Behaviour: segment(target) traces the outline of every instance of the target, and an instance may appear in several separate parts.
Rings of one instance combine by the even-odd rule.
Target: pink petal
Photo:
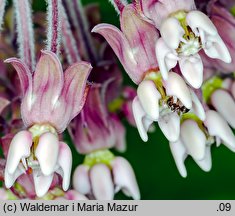
[[[132,49],[129,43],[123,33],[116,27],[112,25],[106,24],[99,24],[93,28],[92,32],[95,32],[101,34],[107,41],[117,56],[128,74],[133,81],[133,82],[138,83],[143,79],[143,71],[139,71],[137,67],[137,63]]]
[[[23,97],[25,95],[27,90],[28,90],[29,92],[32,87],[32,77],[31,72],[30,72],[28,67],[26,66],[24,62],[23,63],[20,59],[14,58],[10,58],[4,61],[7,63],[10,63],[14,67],[17,72],[18,76],[20,80],[21,88]]]
[[[113,121],[109,121],[109,115],[105,103],[102,99],[101,94],[101,90],[100,86],[92,86],[89,92],[86,103],[81,114],[77,117],[72,127],[72,132],[77,150],[81,153],[89,153],[93,151],[105,148],[110,148],[115,146],[116,142],[116,136],[113,132]]]
[[[49,121],[51,117],[53,109],[55,107],[62,90],[63,84],[63,72],[61,64],[57,56],[53,53],[49,51],[42,51],[39,61],[36,66],[35,72],[33,78],[33,87],[32,94],[28,95],[32,101],[30,105],[28,105],[31,112],[31,117],[33,122],[41,123]],[[27,113],[23,113],[25,119],[30,118],[29,113],[25,112]]]
[[[70,119],[69,121],[75,117],[81,110],[82,109],[85,102],[84,99],[84,94],[88,92],[84,91],[86,90],[86,85],[87,79],[92,69],[92,67],[88,62],[84,62],[82,61],[78,63],[76,63],[68,68],[65,72],[64,77],[65,75],[65,81],[63,89],[62,94],[63,99],[66,105],[66,108],[70,107],[72,108],[71,113]]]
[[[122,189],[125,194],[126,195],[133,198],[133,199],[138,200],[140,199],[140,192],[137,183],[135,175],[133,170],[131,166],[127,160],[121,157],[116,157],[112,162],[112,170],[114,181],[115,187],[116,185],[116,190]]]
[[[147,22],[141,17],[136,9],[133,4],[128,4],[123,10],[121,14],[120,25],[121,23],[121,29],[127,40],[132,50],[133,55],[135,60],[137,64],[137,68],[136,69],[142,73],[158,67],[155,51],[155,47],[153,46],[157,41],[159,39],[159,35],[155,27]]]

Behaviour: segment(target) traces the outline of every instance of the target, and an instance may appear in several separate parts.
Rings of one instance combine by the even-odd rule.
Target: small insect
[[[188,109],[182,104],[180,100],[175,97],[170,97],[167,101],[167,103],[168,107],[172,110],[170,111],[177,112],[179,115],[180,113],[183,114],[189,112],[189,109]]]

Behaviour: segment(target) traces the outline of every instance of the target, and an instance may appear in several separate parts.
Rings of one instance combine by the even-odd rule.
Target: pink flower
[[[114,147],[120,151],[125,151],[126,147],[125,138],[125,129],[120,121],[116,115],[109,113],[108,108],[106,102],[106,97],[107,93],[105,87],[98,84],[91,86],[86,103],[81,114],[75,119],[71,125],[71,135],[73,138],[76,147],[79,153],[85,154],[102,149],[110,148]]]
[[[105,38],[112,48],[130,77],[137,85],[144,79],[146,73],[150,71],[155,71],[158,67],[156,58],[154,45],[159,37],[158,33],[153,25],[150,24],[141,18],[133,4],[125,6],[120,15],[121,32],[117,27],[107,24],[100,24],[94,27],[92,31],[100,34]]]
[[[75,190],[82,194],[90,196],[94,196],[95,199],[100,200],[111,200],[114,198],[114,194],[122,190],[127,196],[131,197],[136,200],[140,199],[140,194],[133,169],[127,160],[121,157],[114,157],[110,162],[110,164],[100,163],[95,164],[90,167],[86,165],[81,165],[77,167],[74,173],[73,180],[73,185]]]
[[[62,67],[56,55],[49,51],[42,51],[42,53],[34,73],[31,73],[25,64],[14,57],[5,61],[11,63],[16,70],[20,79],[22,94],[21,114],[24,124],[27,129],[17,133],[13,138],[10,144],[5,172],[5,184],[7,188],[10,188],[18,177],[24,173],[33,173],[35,189],[38,196],[43,196],[48,190],[53,179],[54,172],[59,173],[63,178],[63,189],[67,190],[69,186],[72,158],[71,152],[68,146],[59,140],[58,134],[63,132],[69,123],[81,110],[85,102],[86,90],[86,81],[92,66],[85,62],[80,62],[75,64],[70,67],[63,73]]]

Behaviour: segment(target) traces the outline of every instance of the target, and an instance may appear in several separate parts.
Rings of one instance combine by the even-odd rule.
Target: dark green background
[[[135,171],[139,185],[142,199],[235,199],[235,154],[230,151],[222,145],[218,149],[213,145],[212,152],[212,159],[213,163],[212,170],[208,173],[202,171],[194,162],[190,157],[186,161],[186,165],[188,173],[188,177],[185,179],[180,176],[176,167],[170,151],[168,142],[157,127],[155,134],[150,134],[148,143],[143,143],[138,134],[137,129],[131,127],[127,125],[127,142],[128,146],[127,151],[123,156],[129,160]],[[103,22],[119,25],[119,19],[112,6],[108,2],[108,0],[83,0],[84,5],[93,2],[100,3],[102,19]],[[45,4],[43,0],[34,0],[34,10],[45,10]],[[83,156],[78,155],[74,149],[74,167],[82,162]],[[128,77],[125,74],[125,83],[133,85]],[[116,198],[121,199],[125,198],[120,192]]]

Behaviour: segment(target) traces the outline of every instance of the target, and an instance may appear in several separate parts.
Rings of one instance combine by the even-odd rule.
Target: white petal
[[[207,37],[207,41],[205,46],[204,49],[205,53],[211,58],[219,59],[225,62],[226,63],[231,63],[232,59],[228,49],[223,41],[219,35],[215,35],[217,36],[213,36]],[[209,44],[207,47],[207,43]]]
[[[215,108],[224,118],[234,129],[235,127],[235,102],[231,95],[226,91],[221,89],[217,89],[219,90],[214,91],[212,95],[211,96],[211,102],[212,104]]]
[[[97,200],[113,200],[114,194],[114,188],[112,180],[112,178],[110,170],[106,165],[102,164],[96,164],[91,168],[90,175],[90,179],[92,187],[93,194]]]
[[[197,116],[199,118],[203,121],[205,120],[206,116],[205,111],[202,104],[195,93],[194,92],[193,90],[189,90],[191,91],[192,102],[193,100],[192,110]]]
[[[203,13],[199,11],[192,11],[188,13],[186,19],[187,23],[191,28],[193,31],[197,29],[202,29],[204,31],[208,34],[212,35],[216,35],[217,34],[217,30],[216,28],[210,19]]]
[[[147,119],[145,111],[143,109],[137,96],[136,96],[133,101],[132,106],[133,114],[136,124],[137,128],[141,138],[144,142],[147,142],[148,140],[148,136],[147,134],[148,128],[145,127],[148,125],[152,125],[149,123],[153,122],[152,120],[148,120],[148,122],[147,121]],[[148,124],[146,124],[147,122]]]
[[[73,175],[73,185],[74,189],[80,193],[85,195],[91,193],[91,187],[89,177],[89,167],[85,165],[79,165],[75,170],[74,174]]]
[[[195,161],[198,165],[203,171],[208,172],[210,171],[212,167],[212,163],[211,154],[210,146],[209,146],[205,148],[207,149],[206,150],[205,157],[203,159],[198,161],[198,160]]]
[[[160,71],[162,76],[164,80],[167,80],[168,76],[168,72],[177,65],[177,58],[178,58],[174,50],[173,50],[168,47],[167,46],[162,38],[159,38],[156,44],[156,48],[155,49],[156,55],[158,62]]]
[[[32,135],[30,132],[26,131],[20,131],[22,132],[18,132],[13,138],[10,145],[7,158],[6,168],[9,174],[13,174],[16,170],[18,166],[21,159],[24,158],[29,157],[30,155],[30,150],[32,143]]]
[[[204,122],[204,123],[208,129],[210,135],[213,136],[218,136],[223,142],[230,150],[235,151],[235,138],[233,133],[227,122],[226,122],[220,114],[215,111],[211,110],[208,110],[206,113],[206,119]]]
[[[197,89],[201,87],[203,80],[203,66],[202,61],[199,55],[197,53],[196,55],[189,57],[182,57],[179,62],[180,68],[183,75],[189,84],[193,87]]]
[[[37,170],[34,169],[33,172],[34,183],[35,187],[35,191],[37,196],[40,197],[44,196],[48,191],[51,185],[53,178],[53,174],[48,176],[43,175],[43,173],[41,171]]]
[[[62,174],[63,182],[62,187],[64,191],[68,190],[70,182],[71,171],[72,165],[72,154],[70,149],[68,145],[62,142],[60,142],[60,146],[58,160],[58,164],[62,170]]]
[[[53,134],[48,132],[49,133],[44,133],[44,134],[40,136],[38,145],[35,152],[35,156],[36,156],[39,162],[42,172],[44,175],[48,175],[52,174],[55,170],[55,167],[57,162],[59,150],[59,144],[58,137]]]
[[[187,156],[186,148],[184,146],[181,140],[179,138],[179,140],[175,142],[171,142],[170,144],[170,148],[174,159],[179,172],[182,177],[187,177],[187,171],[184,162]]]
[[[176,18],[170,17],[171,18],[167,18],[162,24],[160,28],[160,32],[163,39],[168,46],[173,49],[177,49],[179,46],[180,40],[183,36],[185,33],[184,29],[182,27],[179,22]]]
[[[174,142],[178,140],[180,133],[180,119],[177,113],[172,113],[174,112],[170,113],[160,116],[158,123],[160,128],[165,136],[170,142]]]
[[[192,102],[190,92],[185,82],[182,78],[181,76],[176,73],[170,71],[168,79],[165,82],[165,86],[167,95],[171,96],[175,96],[184,104],[185,108],[186,106],[189,110],[192,106]]]
[[[134,172],[131,166],[127,160],[121,157],[117,157],[112,161],[111,166],[112,164],[112,170],[115,186],[116,186],[124,191],[123,192],[128,196],[131,197],[136,200],[139,200],[140,198],[140,193],[136,179]]]
[[[7,169],[5,169],[4,176],[4,181],[6,188],[8,188],[12,187],[12,186],[15,182],[18,177],[25,173],[25,170],[22,164],[19,164],[14,173],[12,174],[9,173]]]
[[[159,101],[161,97],[161,96],[156,87],[153,81],[149,80],[143,80],[139,85],[137,90],[137,94],[140,102],[145,112],[153,121],[156,121],[158,119],[159,115]]]
[[[181,124],[181,138],[186,148],[188,153],[195,159],[193,160],[201,160],[205,157],[206,143],[206,137],[202,130],[201,130],[196,122],[190,119],[185,121]]]

